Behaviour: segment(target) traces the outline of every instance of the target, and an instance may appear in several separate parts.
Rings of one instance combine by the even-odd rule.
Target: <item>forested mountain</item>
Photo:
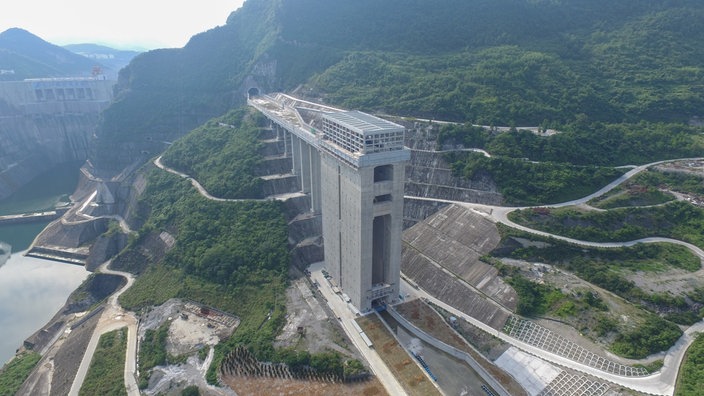
[[[231,14],[226,25],[195,36],[184,48],[152,51],[136,58],[120,75],[117,102],[107,111],[92,162],[102,168],[117,170],[138,158],[162,150],[165,144],[206,120],[244,102],[248,87],[257,87],[264,92],[294,90],[344,107],[414,116],[498,125],[588,126],[596,122],[616,124],[646,122],[686,123],[704,114],[704,24],[704,3],[696,0],[641,1],[575,0],[365,0],[351,2],[315,0],[247,0],[242,8]]]
[[[0,81],[20,81],[27,78],[65,77],[88,77],[92,75],[94,65],[100,66],[100,63],[77,54],[58,46],[49,43],[25,30],[17,28],[13,28],[0,33],[0,67],[3,71],[0,75]]]
[[[704,133],[697,121],[704,113],[704,24],[704,4],[699,0],[620,0],[247,0],[243,7],[230,15],[225,25],[194,36],[184,48],[156,50],[139,55],[120,71],[114,103],[104,112],[90,163],[109,174],[153,157],[167,147],[164,163],[192,176],[218,197],[259,197],[257,135],[265,120],[240,109],[252,87],[262,92],[285,91],[343,107],[460,122],[439,127],[439,144],[485,148],[492,157],[457,152],[445,155],[458,176],[470,179],[481,173],[494,181],[507,204],[534,205],[566,201],[587,195],[626,171],[615,167],[663,159],[700,156],[704,149]],[[126,269],[144,272],[120,303],[133,311],[175,297],[195,299],[237,314],[243,320],[234,336],[218,346],[207,378],[214,382],[225,355],[237,345],[247,345],[263,361],[275,361],[283,356],[270,343],[283,325],[285,311],[280,304],[288,263],[283,206],[276,202],[218,202],[201,198],[187,180],[153,169],[135,214],[144,224],[138,238],[114,261]],[[625,333],[619,344],[666,348],[680,335],[675,324],[643,316],[649,330],[640,338],[639,329]],[[148,241],[167,229],[178,241],[160,264],[148,249]],[[533,125],[560,130],[550,135],[512,129],[506,133],[469,124],[518,126]],[[675,298],[643,294],[636,297],[669,303]],[[600,337],[620,331],[614,321]],[[523,295],[536,294],[526,281]],[[613,275],[609,284],[627,284]],[[575,255],[589,256],[581,246]],[[635,353],[621,351],[623,356],[636,357]],[[175,140],[192,130],[186,139]]]

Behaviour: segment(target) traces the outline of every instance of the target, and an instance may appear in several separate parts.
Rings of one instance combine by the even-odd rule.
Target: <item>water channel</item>
[[[78,287],[89,274],[84,268],[80,266],[28,257],[22,255],[36,236],[47,225],[46,221],[37,223],[6,225],[0,227],[0,250],[7,250],[7,244],[12,248],[10,257],[0,254],[0,366],[7,362],[27,337],[46,324],[63,305],[70,293]],[[13,214],[51,209],[58,202],[65,201],[76,185],[78,174],[78,164],[68,164],[56,168],[39,177],[10,197],[0,202],[0,215]]]

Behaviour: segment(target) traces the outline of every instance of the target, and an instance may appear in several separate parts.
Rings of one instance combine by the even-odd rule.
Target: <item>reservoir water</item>
[[[0,255],[0,366],[7,362],[22,344],[24,340],[49,321],[65,302],[67,298],[87,277],[89,273],[81,266],[38,259],[24,256],[23,251],[27,249],[35,237],[48,223],[37,223],[0,226],[0,251],[5,249],[1,246],[11,245],[12,253],[3,265],[4,255]],[[75,187],[78,175],[78,164],[72,164],[56,168],[41,176],[9,198],[0,202],[0,215],[11,214],[50,209],[58,202],[65,200]]]
[[[13,253],[8,261],[0,269],[0,366],[8,361],[22,344],[24,340],[48,322],[63,305],[70,293],[78,287],[89,274],[83,267],[69,264],[55,262],[23,256],[22,252]]]

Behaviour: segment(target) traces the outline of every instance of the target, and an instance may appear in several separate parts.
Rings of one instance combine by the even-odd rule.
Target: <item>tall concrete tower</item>
[[[400,280],[400,265],[405,165],[410,158],[410,151],[404,147],[404,128],[394,123],[357,111],[326,113],[322,115],[322,138],[320,142],[321,161],[322,213],[325,264],[333,280],[350,299],[352,304],[363,312],[370,310],[374,304],[393,302],[398,299]]]

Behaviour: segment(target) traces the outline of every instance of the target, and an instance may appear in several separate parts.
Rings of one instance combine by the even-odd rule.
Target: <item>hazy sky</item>
[[[49,42],[59,45],[82,43],[92,43],[103,44],[122,49],[148,49],[184,46],[192,35],[220,25],[224,25],[229,14],[240,7],[245,0],[129,0],[111,1],[65,0],[5,0],[0,8],[0,32],[13,27],[23,28]]]

